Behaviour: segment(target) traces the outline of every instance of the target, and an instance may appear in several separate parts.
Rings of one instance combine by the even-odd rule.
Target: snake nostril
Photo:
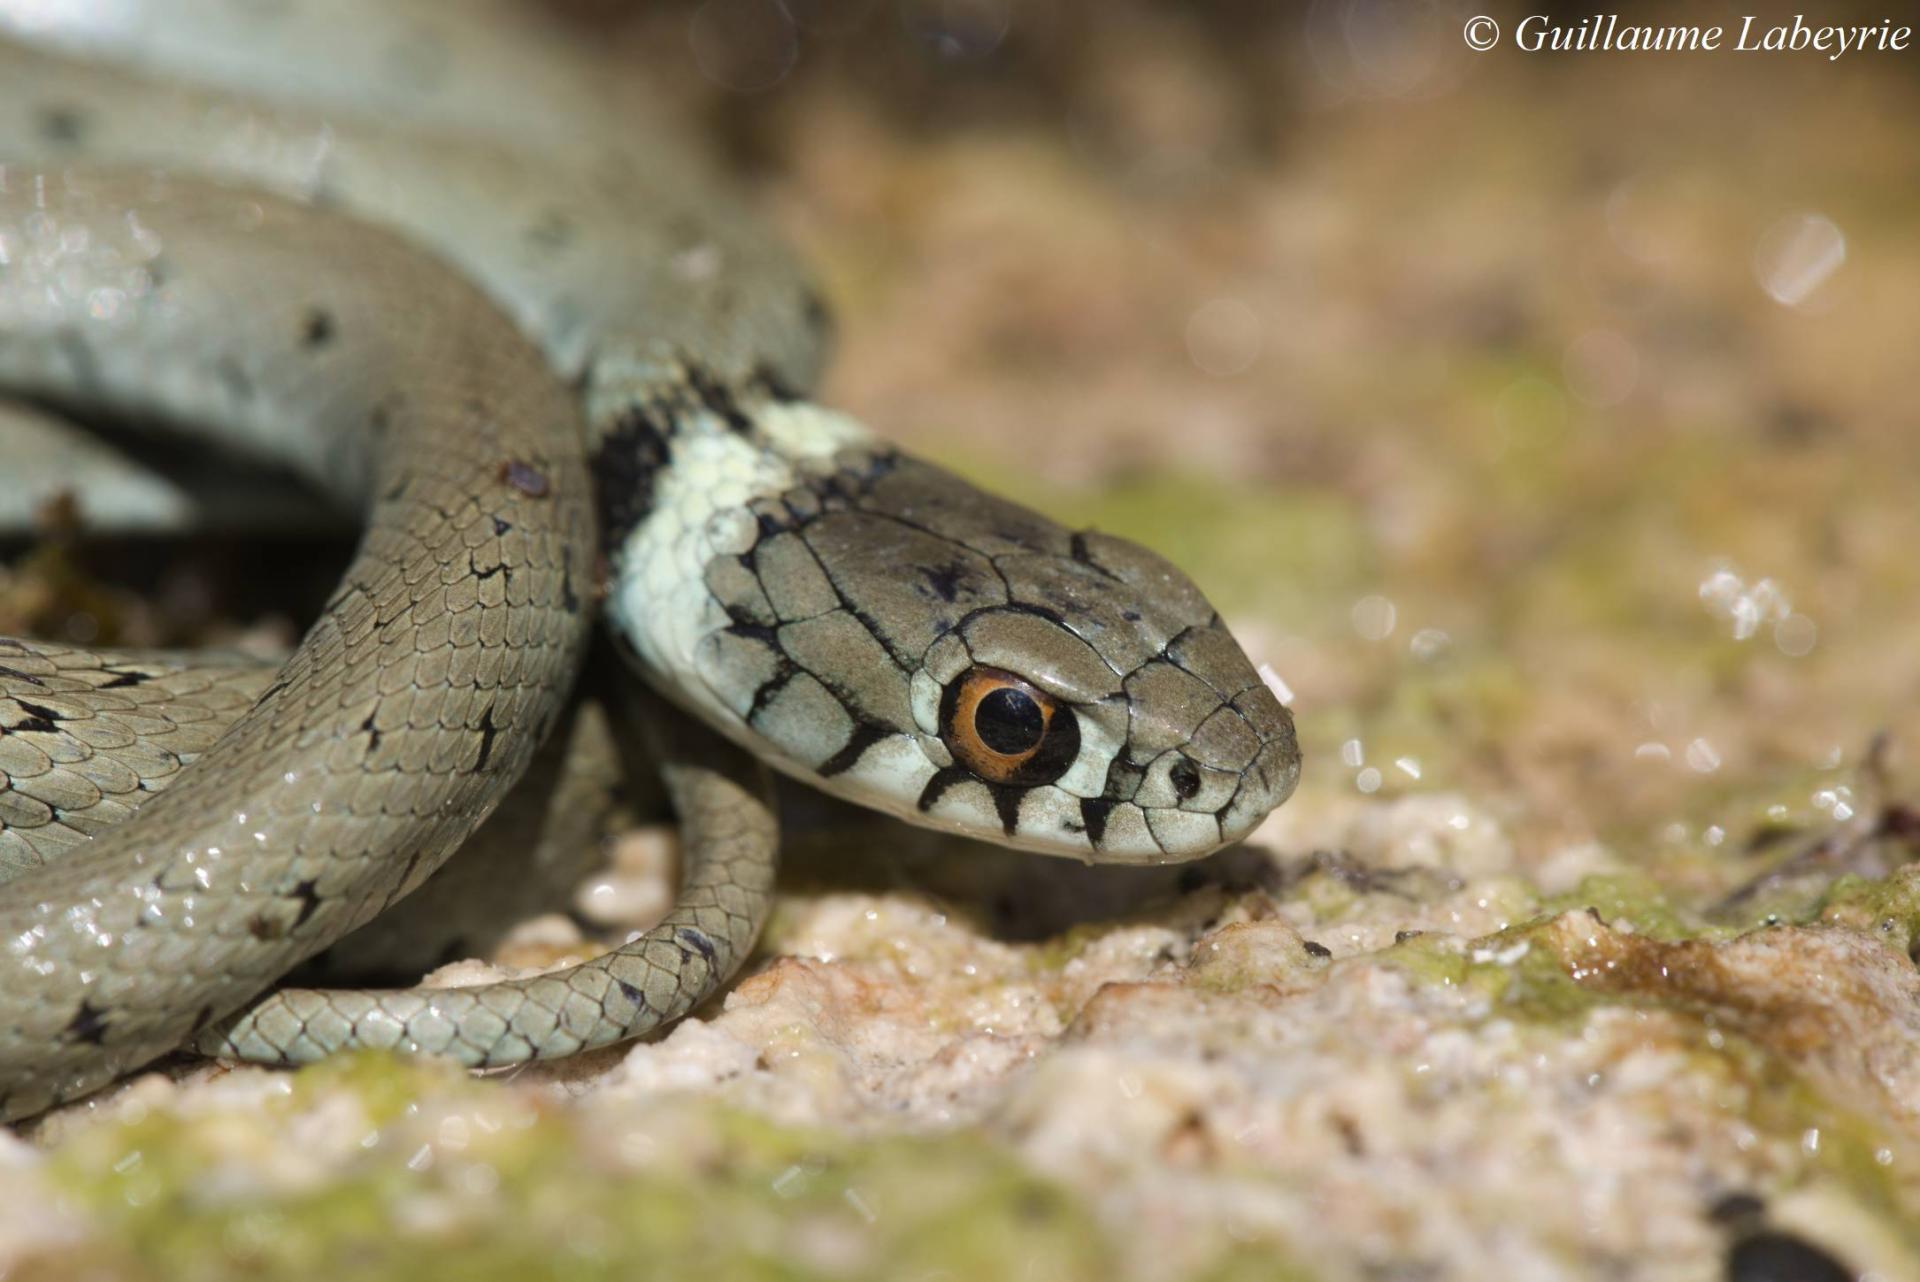
[[[1189,761],[1184,758],[1172,766],[1169,772],[1169,779],[1177,795],[1182,801],[1190,799],[1198,793],[1202,782],[1197,768]]]

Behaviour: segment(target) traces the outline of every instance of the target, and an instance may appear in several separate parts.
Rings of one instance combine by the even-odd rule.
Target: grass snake
[[[22,462],[0,491],[48,476],[75,492],[90,523],[163,529],[195,506],[44,410],[151,430],[183,459],[214,447],[291,470],[365,531],[339,589],[278,672],[226,656],[98,652],[51,642],[0,639],[0,1114],[27,1117],[180,1047],[281,1064],[364,1044],[437,1052],[480,1067],[568,1053],[636,1035],[687,1012],[746,956],[770,905],[779,839],[759,764],[908,821],[1094,862],[1192,859],[1244,835],[1292,790],[1299,764],[1291,719],[1188,578],[1149,551],[1094,531],[1069,531],[900,451],[850,418],[805,399],[825,353],[824,312],[804,274],[620,76],[512,6],[177,0],[167,5],[0,3],[0,387],[38,407],[10,421]],[[669,702],[641,715],[684,834],[683,886],[668,919],[589,964],[524,980],[454,989],[268,991],[284,974],[418,888],[493,813],[561,718],[597,613],[632,671]]]

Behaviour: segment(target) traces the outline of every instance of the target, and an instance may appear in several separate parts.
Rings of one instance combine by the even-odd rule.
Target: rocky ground
[[[1920,713],[1920,572],[1911,343],[1920,326],[1914,85],[1892,62],[1476,58],[1446,22],[1359,4],[1274,16],[1237,9],[995,5],[765,6],[717,2],[624,26],[613,37],[701,102],[762,199],[819,266],[844,328],[828,397],[916,447],[1053,513],[1150,542],[1187,567],[1293,693],[1308,765],[1298,794],[1240,853],[1158,877],[949,850],[888,830],[811,840],[750,976],[660,1040],[502,1079],[359,1058],[292,1075],[181,1066],[59,1116],[0,1150],[0,1257],[8,1277],[626,1277],[642,1270],[720,1278],[1920,1279]],[[0,624],[168,631],[154,607],[42,553],[0,572]],[[667,841],[629,837],[581,902],[662,903]],[[494,962],[539,965],[585,946],[571,921],[535,921]]]

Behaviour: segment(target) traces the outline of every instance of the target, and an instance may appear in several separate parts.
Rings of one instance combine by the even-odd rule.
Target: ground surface
[[[1920,329],[1913,86],[1891,63],[1474,59],[1447,22],[1368,22],[1368,5],[1256,20],[1219,5],[1170,14],[980,3],[866,11],[814,7],[791,45],[748,4],[703,7],[684,80],[823,277],[845,325],[828,397],[901,439],[1056,514],[1140,538],[1183,563],[1292,691],[1309,764],[1298,795],[1236,859],[1151,885],[981,856],[960,874],[904,837],[867,836],[800,860],[755,974],[660,1041],[504,1083],[366,1059],[304,1072],[151,1077],[0,1152],[0,1249],[12,1276],[631,1276],[636,1261],[709,1277],[1920,1278],[1920,785],[1920,581],[1912,338]],[[132,601],[88,600],[38,561],[0,577],[0,625],[159,627]],[[641,838],[593,898],[659,895],[660,842]],[[686,12],[628,30],[636,61],[685,65]],[[541,963],[578,945],[568,923],[542,922],[502,961]],[[770,36],[716,56],[703,24],[725,19]]]

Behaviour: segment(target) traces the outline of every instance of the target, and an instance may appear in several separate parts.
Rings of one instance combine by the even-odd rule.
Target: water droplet
[[[688,39],[694,59],[702,73],[719,85],[736,92],[749,93],[765,91],[782,82],[798,61],[799,43],[794,24],[784,7],[774,0],[705,0],[689,20]]]
[[[1290,705],[1294,697],[1293,691],[1272,667],[1270,664],[1262,663],[1257,670],[1257,675],[1283,705]]]
[[[940,56],[948,59],[977,58],[992,54],[1004,41],[1011,27],[1012,7],[1010,0],[911,0],[904,8],[903,20],[908,30]]]
[[[1699,773],[1713,773],[1721,766],[1721,757],[1709,742],[1703,738],[1696,738],[1686,746],[1684,757],[1688,766]]]
[[[1190,358],[1203,372],[1218,377],[1229,377],[1243,372],[1258,360],[1265,348],[1265,328],[1260,318],[1248,304],[1238,299],[1222,297],[1203,303],[1190,314],[1185,329],[1185,339]]]
[[[1759,284],[1772,299],[1785,306],[1799,307],[1807,303],[1846,261],[1846,240],[1838,227],[1830,219],[1815,213],[1801,213],[1779,221],[1762,236],[1755,253],[1754,268]]]
[[[1351,614],[1353,627],[1362,638],[1373,641],[1384,640],[1394,632],[1397,622],[1397,610],[1391,599],[1378,595],[1369,595],[1356,602],[1352,608]]]
[[[1818,639],[1818,627],[1810,617],[1799,613],[1791,613],[1774,625],[1773,635],[1776,647],[1784,654],[1790,657],[1804,657],[1814,649]]]

